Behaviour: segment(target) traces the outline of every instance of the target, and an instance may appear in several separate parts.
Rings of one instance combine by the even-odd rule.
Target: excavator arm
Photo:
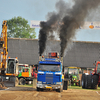
[[[0,74],[5,74],[6,66],[7,68],[7,63],[6,62],[8,53],[7,48],[7,21],[4,20],[2,26],[2,30],[0,40]]]
[[[17,79],[18,73],[18,59],[16,58],[9,58],[7,57],[8,55],[7,40],[7,21],[4,20],[2,26],[2,30],[0,38],[0,84],[2,87],[7,86],[5,87],[17,86],[18,84],[18,77]]]

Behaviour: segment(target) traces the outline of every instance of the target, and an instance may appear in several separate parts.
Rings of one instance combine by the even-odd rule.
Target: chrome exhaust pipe
[[[63,57],[61,57],[61,61],[63,65]]]
[[[61,57],[62,69],[63,71],[63,57]]]
[[[41,61],[42,60],[42,56],[39,56],[39,61]]]

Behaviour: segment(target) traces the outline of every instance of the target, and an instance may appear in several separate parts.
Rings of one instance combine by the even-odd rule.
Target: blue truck
[[[59,92],[62,92],[63,91],[64,79],[63,70],[62,66],[62,62],[59,58],[58,60],[57,53],[52,52],[54,53],[49,53],[49,57],[47,58],[43,58],[39,61],[38,68],[37,83],[37,91],[40,91],[46,89],[54,89]]]

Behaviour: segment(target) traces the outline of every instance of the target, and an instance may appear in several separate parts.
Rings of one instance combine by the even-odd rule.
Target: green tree
[[[9,20],[7,20],[7,27],[8,25],[7,29],[8,27],[8,32],[7,33],[8,37],[21,38],[36,38],[35,28],[34,30],[34,28],[30,28],[30,24],[29,26],[28,21],[21,17],[15,17]]]

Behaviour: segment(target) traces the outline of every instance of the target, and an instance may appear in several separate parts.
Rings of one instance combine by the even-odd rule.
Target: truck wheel
[[[82,88],[85,88],[85,76],[87,75],[83,74],[82,75]]]
[[[15,82],[15,86],[18,86],[19,81],[17,77],[16,76]]]
[[[93,75],[92,80],[92,87],[93,89],[97,89],[98,85],[98,76],[97,75]]]
[[[67,82],[67,89],[65,90],[68,90],[69,82],[68,80]]]
[[[63,83],[60,88],[61,89],[57,89],[57,92],[63,92]]]
[[[25,85],[26,81],[24,78],[20,78],[19,81],[20,86],[21,85]]]
[[[42,88],[38,88],[37,86],[37,91],[43,91],[43,89]]]
[[[67,90],[68,88],[69,82],[68,81],[64,81],[63,88],[63,90]]]
[[[85,75],[85,87],[87,90],[87,76],[89,75]]]
[[[91,88],[92,84],[92,75],[87,75],[87,87],[88,89]]]
[[[40,88],[37,87],[37,91],[40,91]]]

